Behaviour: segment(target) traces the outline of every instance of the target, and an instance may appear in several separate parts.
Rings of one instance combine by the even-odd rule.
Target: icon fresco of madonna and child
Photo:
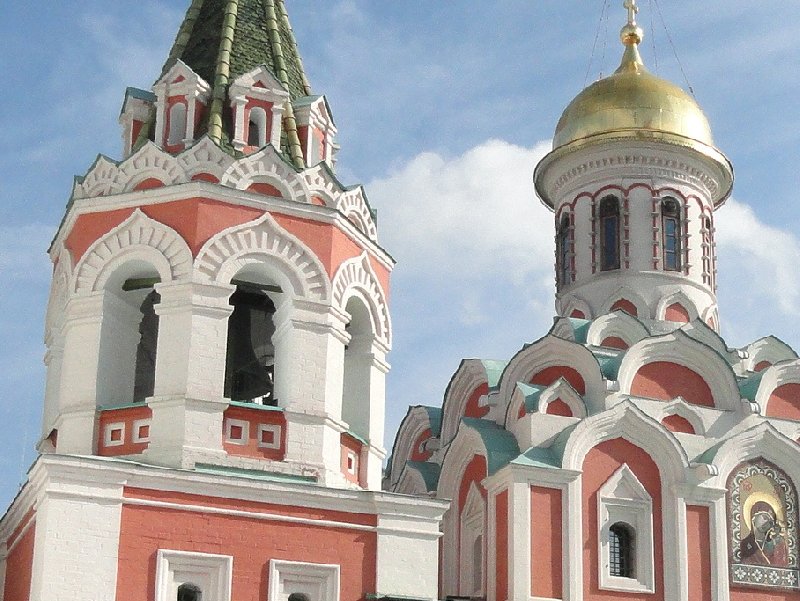
[[[739,561],[743,564],[768,566],[785,568],[790,566],[790,559],[788,539],[789,534],[785,513],[785,499],[779,488],[767,475],[755,473],[744,478],[740,484],[741,529],[739,533]]]

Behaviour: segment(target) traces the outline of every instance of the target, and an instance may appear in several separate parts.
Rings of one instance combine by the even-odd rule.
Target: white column
[[[236,288],[229,285],[215,285],[191,283],[157,285],[161,301],[155,308],[159,318],[159,323],[154,396],[147,401],[153,412],[150,434],[150,444],[145,454],[149,460],[163,465],[190,468],[196,463],[224,453],[222,446],[223,413],[229,403],[224,397],[224,385],[228,318],[233,311],[228,299]]]
[[[247,142],[244,137],[245,123],[245,110],[247,99],[243,96],[237,96],[231,100],[230,106],[233,112],[235,124],[234,127],[234,134],[232,142],[235,149],[239,151],[243,150]]]
[[[63,359],[58,396],[58,417],[56,423],[58,430],[58,451],[63,453],[92,454],[94,446],[94,429],[103,309],[105,292],[100,291],[89,296],[72,298],[67,305],[65,312]]]
[[[530,597],[531,582],[531,504],[530,485],[527,481],[521,482],[514,482],[509,489],[509,508],[508,521],[509,531],[508,535],[509,543],[509,599],[516,601],[528,601]]]
[[[47,342],[47,348],[44,359],[46,370],[46,377],[42,426],[42,437],[46,437],[55,426],[59,412],[59,393],[64,350],[64,339],[59,331],[58,333],[51,333]]]
[[[274,148],[279,149],[280,147],[281,130],[283,110],[282,106],[279,106],[279,101],[277,101],[273,104],[272,111],[270,139],[270,143]]]

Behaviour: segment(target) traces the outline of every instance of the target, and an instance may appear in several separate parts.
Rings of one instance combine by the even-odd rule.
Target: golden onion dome
[[[636,23],[635,16],[638,11],[635,0],[625,0],[624,5],[628,11],[628,22],[620,31],[625,50],[620,66],[613,74],[594,83],[583,90],[565,109],[557,125],[553,141],[553,150],[540,161],[534,172],[534,183],[538,195],[547,206],[554,208],[552,193],[556,181],[549,176],[554,174],[551,167],[565,157],[584,148],[607,142],[634,141],[653,141],[677,147],[706,162],[709,168],[712,202],[718,206],[729,196],[733,183],[733,171],[729,160],[715,147],[708,120],[695,100],[680,87],[648,72],[643,63],[638,49],[643,37],[643,31]]]
[[[618,137],[625,137],[625,132],[638,138],[647,137],[648,132],[678,136],[713,146],[712,134],[707,118],[695,100],[680,87],[648,72],[640,57],[637,46],[641,38],[640,30],[626,36],[630,30],[627,25],[623,30],[623,41],[634,40],[626,43],[626,50],[620,67],[611,75],[594,83],[583,90],[565,109],[556,127],[553,145],[555,149],[575,141],[611,133]]]

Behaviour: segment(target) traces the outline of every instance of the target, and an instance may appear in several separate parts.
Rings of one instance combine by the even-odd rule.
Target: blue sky
[[[399,262],[393,276],[392,309],[395,336],[387,404],[387,445],[409,404],[440,404],[446,383],[462,357],[508,358],[525,343],[545,335],[553,315],[552,220],[533,195],[530,173],[546,149],[561,110],[586,84],[616,68],[621,52],[617,33],[625,18],[621,0],[611,0],[605,12],[603,0],[514,0],[478,1],[286,0],[313,90],[328,96],[340,133],[339,177],[347,184],[364,183],[372,203],[380,212],[380,241]],[[14,2],[5,7],[0,30],[7,49],[0,58],[4,88],[0,103],[0,257],[0,336],[0,421],[0,502],[11,499],[35,454],[44,381],[42,331],[50,275],[45,249],[62,215],[74,174],[84,174],[98,153],[120,156],[120,133],[116,121],[126,85],[150,87],[167,53],[189,0],[64,0],[47,4]],[[800,110],[800,3],[740,0],[641,0],[640,24],[647,30],[642,52],[649,69],[686,87],[680,64],[712,124],[717,144],[733,161],[737,177],[733,198],[717,215],[722,332],[733,347],[772,333],[800,349],[800,200]]]

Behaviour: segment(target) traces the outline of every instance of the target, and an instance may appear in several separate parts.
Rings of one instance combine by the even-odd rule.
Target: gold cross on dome
[[[628,24],[632,24],[632,25],[636,23],[636,14],[638,13],[639,9],[636,3],[636,0],[625,0],[623,6],[627,9],[628,15]]]

